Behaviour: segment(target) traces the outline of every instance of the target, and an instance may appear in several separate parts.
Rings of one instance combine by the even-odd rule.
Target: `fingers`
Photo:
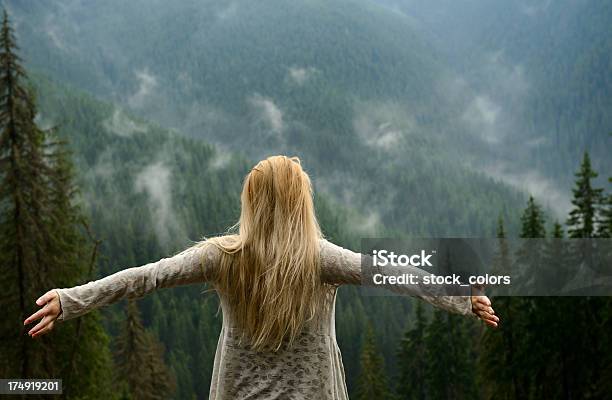
[[[481,319],[490,326],[497,327],[500,320],[497,316],[493,314],[486,311],[478,311],[477,314],[479,317]]]
[[[498,327],[498,323],[494,321],[485,319],[482,320],[488,325],[495,328]]]
[[[57,293],[54,289],[46,293],[40,297],[36,300],[36,304],[43,307],[24,320],[24,326],[47,315],[53,315],[57,309],[58,314],[60,311],[56,305],[57,301],[53,302],[57,297]]]
[[[36,299],[36,304],[40,306],[41,306],[55,298],[56,294],[54,290],[50,290],[42,296],[37,300]]]
[[[36,304],[37,304],[43,307],[24,320],[24,326],[35,321],[41,319],[39,323],[32,328],[28,333],[33,338],[47,333],[54,327],[54,322],[57,317],[58,312],[56,311],[57,307],[52,301],[56,299],[57,294],[53,289],[36,300]]]
[[[479,312],[479,316],[483,319],[489,319],[494,321],[497,322],[499,321],[499,317],[495,315],[485,311],[481,311],[483,312]]]
[[[24,321],[24,325],[26,325],[47,315],[48,311],[49,311],[47,306],[45,305],[46,306],[42,308],[30,316]]]
[[[49,330],[53,328],[54,320],[53,316],[45,315],[45,317],[34,327],[27,333],[30,335],[34,338],[35,337],[48,332]]]
[[[495,313],[492,307],[481,302],[475,302],[477,303],[473,303],[473,308],[478,311],[490,313],[488,314],[495,314]]]
[[[49,324],[40,330],[32,334],[31,338],[35,338],[43,335],[46,334],[52,330],[54,326],[54,320],[51,320],[51,322],[49,322]]]

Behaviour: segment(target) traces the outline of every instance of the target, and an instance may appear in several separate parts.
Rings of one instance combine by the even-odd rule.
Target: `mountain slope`
[[[444,64],[452,68],[455,80],[447,84],[447,91],[470,89],[463,99],[489,116],[479,128],[490,131],[497,140],[491,141],[485,155],[486,163],[497,167],[489,173],[515,185],[526,187],[542,200],[563,204],[562,210],[570,203],[557,192],[565,192],[571,187],[573,166],[578,165],[585,150],[590,152],[597,170],[608,176],[612,168],[611,148],[612,114],[612,7],[609,2],[577,1],[520,0],[507,2],[471,1],[376,0],[382,5],[411,19],[416,31],[433,43],[446,60]],[[518,154],[521,162],[516,162]]]
[[[416,35],[409,19],[366,1],[344,0],[340,2],[305,1],[289,4],[275,0],[259,2],[236,2],[221,6],[212,2],[183,2],[176,4],[141,2],[82,3],[62,2],[35,6],[10,3],[24,44],[25,57],[32,67],[118,103],[135,113],[194,136],[203,137],[223,149],[243,152],[252,159],[279,152],[299,155],[316,178],[318,189],[368,216],[357,224],[357,234],[371,233],[373,225],[390,231],[435,235],[490,234],[492,221],[502,209],[516,210],[522,195],[492,180],[485,171],[470,168],[485,148],[482,138],[469,132],[469,123],[453,120],[456,113],[446,93],[437,88],[446,73],[437,52]]]

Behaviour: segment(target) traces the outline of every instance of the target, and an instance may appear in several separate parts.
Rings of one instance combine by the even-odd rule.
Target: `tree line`
[[[377,342],[370,329],[362,344],[357,399],[408,399],[412,400],[447,399],[536,399],[545,398],[570,399],[606,399],[612,387],[612,298],[599,296],[545,297],[525,296],[519,297],[501,296],[492,298],[493,305],[501,319],[498,329],[489,329],[462,316],[453,315],[437,309],[427,315],[421,302],[417,302],[412,326],[406,331],[398,347],[398,358],[393,383],[387,376]],[[612,193],[607,193],[593,182],[599,175],[592,167],[589,155],[586,151],[576,176],[571,208],[564,227],[560,221],[553,221],[551,229],[547,232],[547,218],[541,207],[531,195],[520,219],[520,238],[586,239],[591,238],[610,238],[612,234]],[[546,262],[547,254],[558,261],[558,253],[564,251],[556,240],[549,246],[544,243],[528,250],[540,256],[532,269]],[[500,217],[497,223],[499,246],[496,262],[508,263],[510,256],[507,246],[504,220]],[[577,268],[578,264],[571,266],[556,265],[556,273],[562,273],[562,268]]]

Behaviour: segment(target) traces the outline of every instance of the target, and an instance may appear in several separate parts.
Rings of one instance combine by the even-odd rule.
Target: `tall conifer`
[[[399,399],[414,400],[425,400],[427,395],[426,378],[426,362],[425,330],[427,326],[427,320],[424,314],[423,303],[417,300],[415,314],[415,323],[414,327],[407,331],[401,341],[398,353],[399,374],[398,389],[397,391]]]
[[[176,379],[164,363],[163,356],[164,348],[152,334],[146,331],[142,323],[137,304],[134,300],[128,300],[126,310],[126,318],[117,341],[118,374],[117,378],[119,382],[126,383],[129,397],[134,400],[143,400],[166,399],[170,397],[176,388]]]
[[[360,371],[358,379],[357,396],[357,400],[362,400],[379,399],[384,400],[390,398],[389,384],[385,374],[384,361],[380,351],[376,348],[374,333],[371,325],[368,325],[362,346],[360,361]]]
[[[25,378],[68,378],[64,383],[65,398],[84,397],[98,398],[111,396],[108,378],[112,366],[107,337],[102,328],[98,313],[94,312],[75,323],[56,324],[56,329],[50,334],[34,340],[26,334],[27,328],[20,323],[38,308],[34,300],[51,288],[71,286],[93,277],[93,263],[87,255],[91,252],[79,229],[84,220],[76,205],[71,162],[65,146],[53,132],[41,129],[36,123],[37,110],[34,96],[17,52],[18,48],[5,10],[0,35],[0,276],[1,293],[0,301],[7,323],[0,326],[0,354],[0,375]]]
[[[478,364],[481,378],[484,383],[482,390],[485,399],[521,399],[526,397],[529,378],[529,372],[520,367],[525,358],[525,331],[526,319],[524,313],[525,299],[511,295],[496,297],[492,299],[495,309],[501,320],[498,329],[486,329],[483,335],[482,348],[479,357]],[[493,268],[494,274],[508,274],[512,265],[511,254],[504,226],[503,218],[498,218],[497,240],[497,251],[495,255]],[[535,204],[531,198],[528,204],[529,213],[523,214],[523,220],[529,220],[540,221],[540,216],[532,211],[540,209],[535,207]],[[531,214],[530,218],[524,217]]]
[[[599,175],[593,170],[588,152],[585,152],[583,158],[579,171],[575,174],[576,178],[575,187],[573,190],[573,197],[572,201],[573,207],[567,220],[568,234],[569,238],[590,238],[594,236],[599,222],[599,209],[603,200],[603,189],[593,187],[592,180]]]

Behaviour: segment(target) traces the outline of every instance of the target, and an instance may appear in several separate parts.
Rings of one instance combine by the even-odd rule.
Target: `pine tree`
[[[588,397],[593,395],[593,384],[599,381],[603,361],[600,355],[606,349],[605,338],[609,333],[602,329],[601,321],[605,318],[607,301],[604,297],[588,297],[566,298],[559,300],[559,306],[570,304],[581,312],[572,313],[566,320],[569,332],[568,337],[572,337],[572,351],[567,356],[569,365],[589,365],[591,368],[581,368],[568,375],[565,395],[569,397],[583,396]],[[588,152],[585,152],[579,171],[575,173],[576,179],[572,202],[573,206],[566,223],[568,228],[568,237],[574,239],[579,239],[574,243],[570,241],[570,254],[574,259],[573,264],[577,266],[571,273],[579,274],[584,270],[597,270],[592,258],[596,247],[590,238],[597,237],[603,223],[602,218],[602,209],[604,201],[603,189],[593,187],[592,181],[599,175],[593,170]]]
[[[425,335],[426,361],[426,383],[428,391],[428,398],[433,400],[440,399],[472,399],[477,397],[475,358],[471,351],[472,347],[473,326],[472,321],[462,316],[450,313],[436,308],[430,323],[427,327]],[[451,263],[453,255],[448,250],[444,256],[441,270],[453,271]]]
[[[391,398],[387,379],[385,374],[384,361],[379,351],[376,347],[374,333],[371,325],[368,325],[361,352],[360,361],[360,371],[358,380],[357,395],[357,399],[362,400],[379,399],[383,400]]]
[[[529,296],[512,298],[516,308],[521,311],[514,316],[513,328],[522,327],[525,333],[520,338],[516,336],[512,339],[516,354],[512,356],[516,363],[526,365],[526,370],[531,372],[531,376],[517,372],[518,378],[517,398],[531,393],[539,386],[542,379],[543,369],[541,363],[543,355],[529,349],[537,348],[545,352],[546,347],[533,347],[540,339],[534,330],[527,327],[539,326],[541,313],[548,312],[548,305],[540,298]],[[521,217],[521,228],[519,236],[522,240],[517,253],[517,260],[526,269],[523,273],[525,289],[536,295],[538,291],[537,284],[541,281],[542,267],[543,241],[538,239],[544,239],[546,234],[544,213],[540,207],[531,195]]]
[[[117,349],[118,371],[117,381],[127,384],[129,397],[134,400],[166,399],[176,390],[176,379],[164,363],[163,356],[163,347],[152,334],[148,333],[143,326],[137,304],[133,299],[127,300],[126,317],[121,333],[117,339]]]
[[[527,205],[521,216],[521,227],[519,236],[521,239],[516,256],[518,266],[522,266],[523,271],[515,271],[517,283],[520,278],[520,286],[525,290],[529,290],[534,291],[540,271],[542,243],[540,240],[529,240],[534,239],[544,238],[546,235],[544,214],[539,204],[534,200],[533,196],[529,196]]]
[[[439,309],[435,309],[430,323],[427,327],[425,339],[426,357],[426,382],[428,393],[428,399],[472,399],[478,397],[475,382],[475,363],[471,352],[470,321],[463,316],[455,315]]]
[[[5,10],[0,34],[0,154],[0,260],[2,291],[0,302],[7,320],[20,321],[36,310],[35,299],[53,287],[72,286],[93,276],[95,257],[90,260],[90,249],[81,232],[81,226],[85,222],[79,209],[74,205],[76,192],[73,181],[72,166],[65,144],[58,140],[54,132],[40,129],[35,122],[37,112],[33,93],[28,84],[28,78],[16,53],[17,47],[8,16]],[[98,312],[92,312],[77,323],[69,322],[56,326],[53,333],[33,340],[10,323],[2,326],[0,375],[27,378],[64,377],[65,397],[112,398],[111,388],[107,378],[112,367],[112,359],[107,345],[109,340],[102,328]]]
[[[498,250],[493,259],[493,264],[491,273],[495,275],[507,275],[511,273],[511,269],[510,250],[508,240],[507,241],[503,218],[500,214],[498,220],[496,234]],[[505,292],[504,288],[502,287],[498,290]]]
[[[34,122],[36,111],[31,93],[24,85],[25,73],[15,52],[18,48],[5,10],[0,36],[0,130],[0,164],[2,179],[0,194],[2,217],[0,224],[0,251],[3,286],[2,306],[13,321],[24,320],[27,316],[35,297],[43,286],[41,273],[45,267],[43,263],[44,245],[48,237],[48,230],[42,218],[43,211],[48,195],[45,179],[48,168],[44,160],[43,149],[44,132],[38,128]],[[2,332],[3,356],[10,360],[10,374],[2,375],[28,377],[37,371],[33,343],[26,334],[21,334],[11,325],[3,325],[9,330]]]
[[[554,222],[552,232],[552,238],[545,241],[542,251],[542,272],[538,275],[541,279],[542,293],[548,296],[535,298],[533,313],[530,326],[532,331],[527,337],[528,341],[528,348],[532,349],[531,366],[535,379],[532,385],[531,395],[537,398],[571,398],[569,387],[573,365],[573,352],[569,351],[567,343],[574,340],[579,342],[584,335],[578,331],[578,335],[570,333],[572,324],[581,325],[581,316],[573,314],[568,316],[568,310],[573,308],[574,299],[566,297],[552,297],[555,291],[561,290],[571,277],[571,265],[567,261],[569,256],[568,245],[563,239],[564,235],[563,228],[559,222]],[[559,381],[559,385],[548,385],[543,382]],[[541,363],[542,359],[552,360],[547,363]]]
[[[520,238],[542,238],[546,236],[544,217],[541,207],[537,204],[531,195],[528,200],[528,204],[521,217],[521,229]]]
[[[502,321],[497,330],[488,329],[483,333],[482,346],[478,360],[479,374],[485,383],[482,391],[485,399],[521,399],[526,398],[529,378],[529,372],[520,367],[526,358],[525,353],[524,336],[526,319],[523,314],[523,306],[524,300],[509,293],[504,293],[507,295],[492,298],[496,310]],[[508,274],[512,264],[509,245],[504,227],[503,219],[499,217],[498,222],[497,236],[498,242],[498,249],[493,262],[494,273]],[[531,211],[529,213],[534,221],[540,221],[540,217],[532,212],[535,208],[535,203],[531,200],[528,207]]]
[[[593,188],[592,180],[599,175],[592,169],[590,158],[588,152],[585,152],[579,171],[575,175],[577,179],[573,191],[573,196],[572,203],[574,207],[570,212],[569,218],[566,223],[568,227],[568,236],[571,238],[590,238],[594,236],[599,222],[599,209],[603,200],[603,188]]]
[[[426,370],[425,343],[425,331],[427,324],[427,320],[424,314],[423,306],[421,302],[417,300],[415,314],[415,326],[406,332],[401,342],[398,354],[399,374],[398,395],[398,399],[425,400],[427,392],[425,374]]]

